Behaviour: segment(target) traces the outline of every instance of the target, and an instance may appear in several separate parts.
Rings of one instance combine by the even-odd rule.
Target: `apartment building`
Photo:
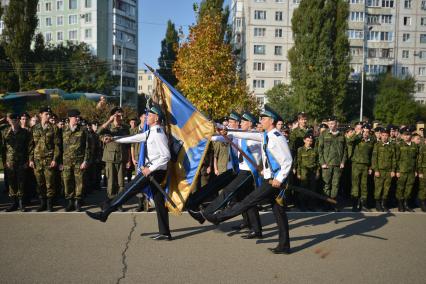
[[[367,76],[389,71],[398,76],[413,75],[417,81],[415,99],[421,103],[426,103],[426,0],[348,0],[350,10],[348,20],[348,36],[350,43],[352,79],[359,79],[362,70],[363,62]],[[238,67],[249,88],[256,96],[261,103],[265,103],[265,92],[280,82],[290,83],[290,66],[287,56],[287,52],[293,45],[291,25],[291,16],[302,0],[232,0],[232,24],[233,36],[232,41],[234,48],[238,53]]]
[[[151,71],[150,71],[146,69],[141,69],[139,70],[138,71],[138,95],[143,94],[151,96],[153,94],[154,82],[154,76]]]

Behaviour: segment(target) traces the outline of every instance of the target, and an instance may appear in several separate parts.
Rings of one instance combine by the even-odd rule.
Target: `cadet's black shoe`
[[[21,212],[26,212],[26,209],[23,201],[21,197],[18,202],[18,207]]]
[[[82,207],[81,209],[82,203],[83,202],[79,199],[76,199],[75,202],[75,208],[77,212],[82,212]]]
[[[248,228],[248,225],[245,223],[241,223],[241,224],[234,226],[231,227],[233,230],[238,231]]]
[[[68,199],[67,202],[68,202],[66,207],[65,210],[67,212],[73,211],[74,209],[74,203],[72,199]]]
[[[122,212],[124,212],[124,210],[122,206],[118,206],[117,209],[117,211]]]
[[[406,211],[410,212],[414,212],[414,209],[410,207],[412,206],[409,205],[409,202],[406,200],[404,200],[404,206],[406,210]]]
[[[250,231],[248,234],[240,236],[242,237],[240,238],[247,239],[262,239],[263,237],[262,233],[260,232],[256,232]]]
[[[366,200],[361,199],[360,202],[360,211],[366,212],[370,212],[371,211],[367,208],[367,204]]]
[[[357,198],[353,198],[352,205],[352,212],[358,212],[358,200]]]
[[[52,198],[48,198],[47,201],[47,211],[49,212],[53,212],[53,200]]]
[[[281,248],[278,247],[274,248],[267,248],[274,254],[284,254],[288,255],[291,254],[290,248]]]
[[[40,198],[40,204],[36,211],[37,212],[41,212],[46,210],[46,199],[44,198]]]
[[[108,217],[108,216],[101,211],[102,212],[94,212],[86,211],[86,213],[90,218],[101,221],[102,222],[106,222],[106,221]]]
[[[138,206],[136,210],[138,212],[142,212],[144,209],[144,199],[146,198],[142,197],[139,197],[138,200]]]
[[[15,199],[12,204],[12,205],[8,207],[5,211],[6,212],[12,212],[17,210],[18,208],[18,201]]]
[[[195,211],[190,209],[186,210],[188,211],[189,215],[201,224],[203,224],[205,221],[205,219],[199,211]]]
[[[405,212],[405,208],[404,205],[403,200],[398,200],[398,211],[401,212]]]
[[[170,234],[166,235],[168,234],[158,234],[151,237],[152,240],[158,240],[156,241],[162,240],[166,240],[171,241],[172,239],[171,235]]]
[[[378,200],[377,199],[375,203],[376,205],[376,211],[379,212],[383,212],[383,210],[381,202]]]
[[[381,203],[381,207],[383,212],[388,212],[389,210],[386,205],[386,200],[382,200]]]
[[[421,212],[426,212],[426,201],[422,200],[419,201],[420,205],[420,209],[423,211]]]
[[[218,222],[216,217],[215,214],[207,214],[209,215],[204,214],[203,210],[201,210],[200,213],[204,219],[217,226],[221,222]]]

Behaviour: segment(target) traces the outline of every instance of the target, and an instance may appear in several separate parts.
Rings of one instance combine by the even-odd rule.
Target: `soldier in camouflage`
[[[25,190],[25,182],[29,159],[31,137],[31,133],[27,130],[19,126],[19,114],[9,114],[7,118],[10,125],[10,127],[2,130],[1,137],[2,148],[5,150],[5,162],[4,167],[8,177],[9,195],[13,202],[11,206],[5,210],[7,212],[14,211],[19,208],[23,213],[25,211],[25,207],[23,201]]]
[[[395,177],[396,160],[396,156],[395,145],[389,141],[390,133],[390,129],[381,129],[381,140],[376,143],[373,150],[372,157],[372,169],[374,172],[374,179],[375,189],[374,196],[376,203],[376,211],[388,211],[387,203],[386,204],[393,177]]]
[[[335,117],[328,118],[329,131],[325,131],[322,135],[319,136],[318,151],[319,157],[319,161],[322,171],[322,176],[324,183],[324,193],[335,200],[337,197],[342,169],[344,168],[347,157],[346,143],[344,133],[337,131],[337,121]]]
[[[420,209],[424,212],[426,212],[426,140],[424,140],[419,149],[419,152],[417,164],[418,169],[419,185],[418,197],[419,201]]]
[[[415,143],[411,142],[411,131],[406,127],[401,130],[401,134],[402,141],[398,144],[396,144],[396,166],[397,186],[396,197],[398,201],[398,210],[401,212],[408,211],[412,212],[413,210],[409,205],[408,200],[410,199],[414,184],[417,170],[417,163],[418,147]]]
[[[53,199],[55,195],[54,179],[55,169],[61,156],[60,148],[61,140],[57,127],[49,122],[51,111],[49,107],[44,107],[39,110],[40,122],[32,128],[32,144],[30,154],[30,161],[29,163],[30,167],[34,168],[34,172],[36,177],[38,194],[40,199],[40,205],[37,211],[39,212],[47,209],[50,213],[53,211]]]
[[[90,146],[88,138],[88,132],[86,128],[78,124],[80,113],[78,110],[72,109],[68,111],[69,124],[64,127],[62,134],[63,148],[62,163],[59,167],[62,172],[64,187],[65,198],[68,204],[64,210],[68,212],[74,210],[74,199],[75,201],[75,208],[77,211],[81,211],[81,207],[83,196],[83,176],[90,160]]]
[[[290,136],[289,139],[289,146],[294,158],[296,156],[298,149],[304,145],[304,139],[306,135],[308,132],[307,124],[308,118],[306,113],[302,112],[297,115],[297,127],[291,130]]]
[[[361,133],[354,135],[349,138],[348,142],[353,151],[351,159],[352,163],[352,189],[351,194],[353,201],[352,211],[356,211],[359,203],[359,209],[362,210],[368,211],[367,206],[367,202],[368,192],[367,183],[368,175],[372,173],[370,166],[371,166],[371,157],[374,145],[374,143],[370,136],[370,125],[364,125],[362,129]]]

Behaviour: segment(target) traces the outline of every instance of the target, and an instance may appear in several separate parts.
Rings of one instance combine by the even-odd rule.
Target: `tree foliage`
[[[167,24],[167,28],[165,37],[161,43],[161,49],[160,56],[158,60],[159,67],[158,72],[164,79],[174,86],[177,84],[177,80],[174,74],[173,69],[173,65],[176,60],[176,51],[178,46],[179,40],[178,33],[175,28],[175,25],[169,20]]]
[[[292,27],[295,44],[287,53],[292,67],[290,73],[298,110],[310,113],[315,120],[331,114],[336,114],[341,120],[343,117],[342,105],[346,96],[348,75],[350,71],[349,64],[350,60],[349,51],[349,44],[346,33],[347,29],[348,3],[343,0],[303,0],[294,12],[292,19]]]
[[[21,89],[27,77],[27,70],[25,69],[25,65],[28,61],[30,54],[30,48],[38,22],[37,13],[37,8],[38,0],[10,0],[8,7],[5,12],[3,19],[5,27],[3,31],[3,39],[5,42],[5,46],[4,44],[6,54],[13,66],[19,79],[19,85]]]
[[[207,15],[202,17],[197,25],[191,27],[188,41],[182,44],[178,51],[177,60],[174,67],[176,76],[179,81],[178,87],[191,102],[200,110],[211,115],[215,118],[225,117],[231,109],[245,109],[255,110],[257,106],[254,96],[248,94],[247,89],[244,82],[240,80],[236,72],[236,62],[231,52],[231,46],[223,42],[220,32],[222,28],[220,15],[211,16]]]
[[[198,23],[203,17],[207,16],[214,17],[218,15],[221,16],[221,28],[220,35],[226,43],[230,43],[231,35],[231,31],[232,33],[231,27],[228,23],[230,13],[229,6],[223,7],[224,0],[202,0],[199,7],[198,12]]]
[[[275,86],[271,89],[266,92],[265,94],[267,98],[269,105],[273,107],[273,109],[279,113],[283,119],[287,120],[294,117],[297,113],[297,108],[295,98],[293,94],[290,86],[284,84],[280,84]]]
[[[415,92],[415,79],[411,77],[403,78],[396,78],[389,74],[384,74],[379,79],[378,91],[374,111],[375,119],[379,120],[385,123],[400,124],[413,124],[417,117],[419,109],[417,104],[412,97]]]

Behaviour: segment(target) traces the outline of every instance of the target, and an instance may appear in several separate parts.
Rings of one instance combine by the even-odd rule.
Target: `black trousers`
[[[221,189],[228,185],[235,177],[235,173],[231,170],[229,170],[210,180],[209,183],[198,190],[195,193],[191,194],[187,201],[186,206],[187,209],[195,210],[199,210],[199,205],[203,202],[208,198],[215,194]]]
[[[283,249],[286,248],[290,248],[289,230],[288,219],[285,211],[283,207],[279,205],[275,202],[275,198],[279,191],[279,189],[275,188],[270,185],[268,180],[263,180],[262,184],[248,195],[240,202],[237,203],[233,206],[217,212],[216,214],[211,214],[209,219],[215,220],[219,222],[222,222],[232,218],[246,211],[250,208],[262,203],[266,200],[271,202],[272,207],[276,222],[278,226],[279,234],[279,242],[278,247]]]
[[[138,193],[150,183],[149,178],[139,173],[133,180],[126,185],[125,189],[121,192],[111,201],[110,206],[112,209],[116,209],[125,203],[134,196]],[[163,195],[156,187],[152,185],[151,188],[156,209],[159,232],[161,234],[170,235],[168,212],[165,204],[165,200]],[[158,170],[151,173],[151,175],[158,183],[162,182],[166,174],[166,170]]]
[[[204,210],[205,214],[211,214],[220,209],[225,207],[226,205],[225,199],[231,194],[233,194],[232,203],[235,203],[235,201],[241,201],[254,190],[254,180],[253,176],[250,171],[241,170],[236,176],[222,191],[217,198],[212,201]],[[261,233],[261,224],[258,210],[257,205],[249,208],[244,212],[242,213],[244,221],[248,226],[252,230],[257,233]]]

